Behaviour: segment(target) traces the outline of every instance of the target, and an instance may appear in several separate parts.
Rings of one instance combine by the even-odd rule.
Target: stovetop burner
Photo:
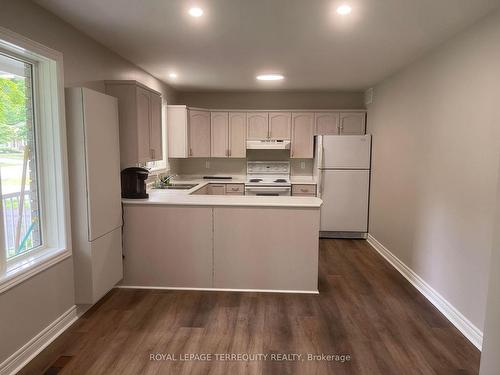
[[[253,183],[257,183],[262,181],[262,179],[258,178],[252,178],[254,179],[250,179],[249,182]]]
[[[285,183],[288,181],[284,179],[277,179],[273,181],[276,183]]]

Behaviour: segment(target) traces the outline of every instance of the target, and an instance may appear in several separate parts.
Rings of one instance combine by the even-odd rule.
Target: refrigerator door
[[[349,232],[367,232],[368,212],[369,180],[369,170],[323,170],[321,173],[321,198],[323,202],[321,209],[321,216],[320,231]]]
[[[88,240],[92,241],[121,226],[121,197],[120,174],[119,133],[118,120],[118,107],[117,100],[113,97],[90,90],[83,89],[86,166],[87,188]]]
[[[328,136],[323,136],[321,142],[321,154],[322,156],[320,166],[321,169],[370,169],[371,139],[371,135],[339,135],[341,136],[332,135]]]

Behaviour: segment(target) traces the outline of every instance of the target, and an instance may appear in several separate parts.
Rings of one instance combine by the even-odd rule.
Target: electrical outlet
[[[305,169],[305,161],[301,161],[300,163],[300,167],[301,169]]]
[[[208,160],[206,160],[205,164],[205,168],[208,169],[210,168],[210,161]]]

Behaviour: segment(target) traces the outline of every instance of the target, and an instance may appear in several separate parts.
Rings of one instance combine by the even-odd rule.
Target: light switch
[[[210,168],[210,161],[208,160],[206,160],[205,164],[205,168],[208,169]]]

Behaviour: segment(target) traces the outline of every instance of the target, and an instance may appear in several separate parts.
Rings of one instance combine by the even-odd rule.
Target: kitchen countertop
[[[201,178],[193,176],[182,176],[172,180],[173,184],[198,184],[189,190],[174,190],[148,189],[149,199],[122,199],[123,204],[144,205],[158,205],[215,206],[242,206],[265,207],[303,207],[318,208],[322,205],[322,200],[316,197],[290,196],[268,197],[259,196],[233,195],[190,195],[195,191],[210,183],[245,183],[247,176],[233,176],[233,180],[205,180]],[[301,180],[294,183],[308,183]],[[311,178],[308,179],[309,183],[313,183]]]

